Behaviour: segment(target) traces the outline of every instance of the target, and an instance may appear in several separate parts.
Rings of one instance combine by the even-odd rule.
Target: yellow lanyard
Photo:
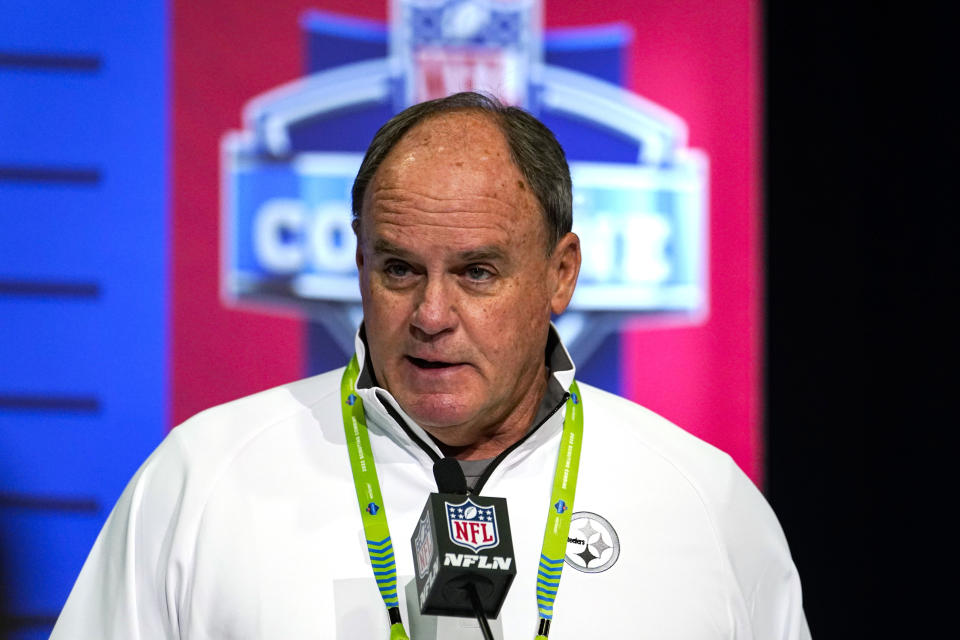
[[[341,382],[341,404],[347,447],[368,550],[374,575],[390,619],[390,640],[408,640],[399,611],[395,557],[361,399],[354,390],[360,367],[354,354],[345,370]],[[577,481],[583,429],[582,403],[578,386],[572,381],[566,405],[563,430],[538,568],[536,594],[539,618],[536,640],[547,639],[563,566]]]

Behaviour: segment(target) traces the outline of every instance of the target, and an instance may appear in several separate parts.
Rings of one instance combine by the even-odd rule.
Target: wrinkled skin
[[[381,386],[390,391],[407,413],[440,443],[446,454],[467,460],[494,457],[518,439],[528,430],[547,386],[544,356],[551,312],[561,314],[573,294],[580,263],[579,239],[570,232],[548,252],[547,230],[539,204],[510,155],[506,140],[488,116],[475,112],[455,112],[435,116],[411,129],[394,147],[379,168],[367,189],[360,221],[357,256],[367,339],[373,369]]]

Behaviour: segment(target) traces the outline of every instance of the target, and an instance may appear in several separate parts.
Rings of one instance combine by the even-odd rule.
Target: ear
[[[356,251],[355,258],[358,272],[362,273],[364,261],[362,250],[362,235],[360,231],[360,219],[356,217],[352,220],[351,225],[355,235],[356,245]]]
[[[556,245],[550,259],[550,268],[554,286],[551,298],[551,312],[555,315],[561,314],[567,307],[572,297],[576,285],[581,263],[581,253],[579,237],[570,231]]]

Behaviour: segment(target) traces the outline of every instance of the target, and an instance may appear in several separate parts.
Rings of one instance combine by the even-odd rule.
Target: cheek
[[[403,327],[409,315],[409,302],[406,298],[373,283],[367,283],[363,291],[363,304],[364,322],[371,330],[375,329],[380,333],[391,333]]]
[[[473,325],[480,335],[477,336],[485,345],[491,360],[506,361],[525,360],[528,356],[527,352],[535,346],[536,340],[531,341],[529,337],[539,335],[549,321],[549,310],[542,283],[532,279],[528,281],[514,281],[498,297],[477,303],[471,315]]]

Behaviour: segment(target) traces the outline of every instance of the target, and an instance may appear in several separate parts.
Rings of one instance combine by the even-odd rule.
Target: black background
[[[958,170],[956,85],[960,84],[960,25],[950,10],[922,3],[857,5],[768,2],[765,7],[765,124],[767,311],[766,390],[767,496],[781,520],[803,583],[805,608],[813,638],[917,637],[954,629],[939,622],[954,610],[957,484],[952,475],[952,434],[959,422],[951,409],[956,367],[952,346],[958,296],[956,260]]]

